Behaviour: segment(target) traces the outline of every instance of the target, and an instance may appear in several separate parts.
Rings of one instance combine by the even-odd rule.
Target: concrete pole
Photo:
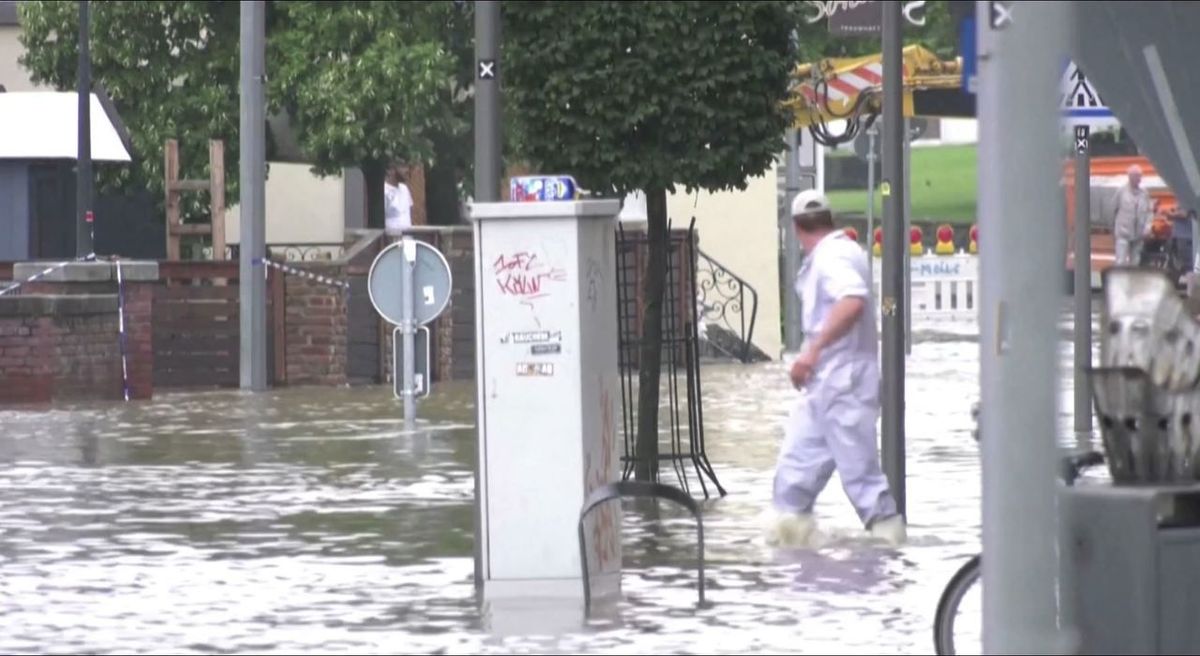
[[[501,159],[501,132],[500,117],[501,107],[500,84],[500,70],[501,6],[499,0],[476,0],[475,5],[475,44],[476,66],[475,105],[475,180],[474,201],[479,202],[494,202],[500,199]]]
[[[911,156],[910,119],[904,118],[903,149],[903,229],[906,245],[910,243],[909,236],[912,227],[911,218]],[[911,253],[909,248],[904,249],[904,307],[906,308],[904,328],[905,334],[905,355],[911,355],[912,347],[912,312],[908,310],[911,306]]]
[[[240,388],[261,391],[267,388],[266,297],[266,265],[255,266],[253,261],[265,258],[265,60],[265,3],[260,0],[242,0],[240,7],[240,188],[241,208],[239,261],[240,285]]]
[[[1076,126],[1075,131],[1075,222],[1074,275],[1075,324],[1074,337],[1074,427],[1078,444],[1090,448],[1092,429],[1092,412],[1090,388],[1091,383],[1089,370],[1092,363],[1092,345],[1090,239],[1090,173],[1089,130],[1087,126]]]
[[[906,515],[905,422],[905,366],[904,329],[906,312],[903,269],[909,241],[903,231],[904,186],[903,180],[902,53],[901,3],[883,3],[882,41],[883,61],[883,113],[882,176],[884,185],[883,220],[884,232],[881,286],[882,338],[882,456],[883,466],[900,512]]]
[[[794,280],[800,266],[801,255],[791,216],[791,204],[800,190],[800,174],[799,139],[798,131],[793,128],[787,132],[787,152],[785,161],[786,175],[784,204],[780,211],[780,233],[784,243],[785,253],[785,270],[781,276],[784,308],[785,353],[798,353],[803,342],[801,309],[800,300],[794,290]]]
[[[79,44],[77,86],[78,109],[76,187],[76,255],[80,257],[93,253],[93,172],[91,151],[90,110],[91,82],[90,37],[90,9],[88,0],[80,0],[78,4],[79,20]]]
[[[1013,19],[993,25],[992,6],[1018,3],[977,2],[979,57],[979,196],[981,243],[981,437],[983,456],[983,652],[988,654],[1065,653],[1057,625],[1056,505],[1055,482],[1057,399],[1057,319],[1061,286],[1052,282],[1061,279],[1064,239],[1045,233],[1048,228],[1065,237],[1064,222],[1046,221],[1047,216],[1061,215],[1058,109],[1060,65],[1068,45],[1068,2],[1021,2]],[[1020,253],[1020,266],[1014,266],[1013,253]]]

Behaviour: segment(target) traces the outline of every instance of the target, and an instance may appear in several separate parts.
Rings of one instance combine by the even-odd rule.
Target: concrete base
[[[501,580],[484,580],[484,594],[487,599],[537,599],[577,600],[582,603],[584,596],[582,580],[575,578],[569,579]],[[595,574],[590,578],[591,592],[594,601],[619,596],[620,573]]]
[[[98,260],[98,262],[72,262],[58,268],[37,279],[43,282],[116,282],[116,263]],[[157,281],[159,276],[158,263],[154,261],[121,261],[122,278],[127,281]],[[13,265],[13,279],[18,281],[29,279],[57,263],[39,262],[21,262]]]

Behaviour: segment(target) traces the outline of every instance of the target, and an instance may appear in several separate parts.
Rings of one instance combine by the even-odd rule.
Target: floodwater
[[[625,516],[623,601],[586,623],[579,608],[481,606],[472,586],[473,396],[469,385],[442,385],[420,411],[426,419],[413,434],[406,433],[389,389],[289,389],[255,395],[227,392],[162,395],[150,403],[65,405],[51,410],[0,410],[0,649],[7,653],[385,653],[658,652],[923,653],[932,651],[931,625],[938,594],[960,564],[979,549],[979,453],[971,435],[970,404],[978,395],[978,342],[969,329],[919,336],[908,363],[909,544],[894,551],[855,539],[858,523],[835,478],[817,506],[821,523],[839,539],[819,552],[774,552],[760,544],[758,517],[768,503],[781,423],[791,395],[783,364],[706,366],[703,373],[708,452],[728,497],[705,504],[709,607],[696,608],[694,526],[681,510],[628,505]],[[1070,409],[1070,375],[1064,374],[1062,407]],[[1061,360],[1069,368],[1071,349],[1067,342]]]

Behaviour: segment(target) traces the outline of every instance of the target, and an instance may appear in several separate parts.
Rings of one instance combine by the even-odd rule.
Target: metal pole
[[[260,0],[242,0],[240,7],[240,188],[241,208],[239,262],[240,282],[240,388],[258,391],[266,389],[267,344],[266,339],[266,266],[254,266],[265,258],[265,59],[265,3]]]
[[[415,365],[415,337],[413,273],[416,257],[416,242],[410,237],[403,237],[402,244],[404,258],[401,270],[401,325],[404,372],[397,372],[393,375],[402,375],[404,415],[406,429],[411,430],[415,428],[416,410]]]
[[[873,124],[867,131],[868,143],[867,161],[868,165],[868,183],[867,226],[868,262],[869,275],[873,286],[875,278],[874,271],[875,264],[872,250],[874,241],[875,219],[874,205],[876,184],[875,177],[875,164],[878,159],[876,155],[876,138],[878,134],[877,125]]]
[[[791,353],[797,353],[802,345],[802,322],[800,300],[794,290],[794,278],[800,267],[801,257],[799,246],[792,223],[791,206],[794,199],[800,190],[799,134],[794,128],[787,131],[786,180],[784,204],[780,212],[780,228],[785,250],[785,271],[782,280],[785,321],[784,325],[785,351]]]
[[[1091,279],[1090,228],[1090,173],[1089,126],[1076,126],[1075,131],[1075,226],[1074,271],[1075,326],[1074,361],[1075,370],[1074,391],[1074,425],[1077,441],[1080,445],[1090,447],[1092,430],[1091,385],[1089,370],[1092,362]]]
[[[1066,653],[1057,624],[1056,582],[1057,578],[1055,479],[1058,363],[1056,326],[1061,286],[1052,283],[1061,275],[1064,239],[1045,233],[1048,227],[1065,237],[1065,223],[1044,220],[1061,211],[1058,107],[1061,64],[1067,44],[1069,3],[1043,2],[1020,3],[1014,17],[1002,11],[1019,3],[977,2],[978,32],[979,197],[981,241],[981,392],[983,563],[983,654]],[[1021,253],[1019,266],[1014,266],[1013,253]]]
[[[501,166],[500,83],[500,66],[499,51],[501,27],[501,8],[499,0],[476,0],[475,5],[475,44],[476,66],[475,105],[475,183],[474,198],[476,202],[494,202],[500,199],[499,193]]]
[[[909,236],[911,229],[911,162],[910,119],[904,118],[903,151],[903,229],[906,245],[910,243]],[[911,252],[907,246],[904,250],[904,307],[906,308],[904,329],[905,333],[905,355],[911,355],[912,349],[912,312],[906,310],[911,307]]]
[[[500,107],[500,69],[501,7],[497,0],[476,0],[475,5],[475,48],[476,64],[475,107],[475,148],[474,199],[478,202],[493,202],[499,200],[501,156]],[[482,516],[479,501],[481,497],[479,484],[480,480],[478,456],[474,464],[475,519],[474,524],[474,580],[477,590],[481,590],[483,583],[482,560]],[[490,77],[487,66],[491,62]]]
[[[902,72],[901,3],[883,3],[882,41],[883,59],[883,114],[882,175],[884,187],[883,219],[884,233],[881,290],[882,332],[882,454],[883,466],[900,512],[906,515],[905,447],[905,369],[904,332],[906,308],[903,286],[905,279],[903,269],[908,241],[902,231],[904,202],[903,165]]]
[[[93,172],[91,151],[90,110],[91,82],[90,37],[90,10],[88,0],[80,0],[78,4],[79,20],[79,45],[77,87],[78,109],[76,187],[76,255],[81,257],[93,253]]]

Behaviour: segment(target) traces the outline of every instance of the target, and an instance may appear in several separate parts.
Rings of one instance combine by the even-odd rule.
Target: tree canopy
[[[93,81],[104,88],[113,101],[129,131],[136,158],[135,167],[106,167],[97,170],[103,187],[149,188],[161,194],[163,187],[163,144],[167,138],[179,139],[182,177],[207,179],[208,139],[224,139],[227,167],[227,201],[237,202],[238,122],[239,118],[238,69],[239,8],[237,2],[180,2],[153,0],[149,1],[93,3],[90,28]],[[20,3],[21,42],[26,51],[20,60],[35,82],[63,90],[74,90],[77,78],[78,46],[78,6],[71,2],[31,1]],[[196,214],[195,196],[185,196],[187,214]]]
[[[586,189],[622,192],[634,189],[674,189],[675,185],[713,190],[744,187],[748,179],[768,169],[781,148],[788,117],[779,104],[786,96],[792,63],[788,5],[782,2],[597,2],[575,3],[505,2],[503,81],[507,116],[522,154],[545,170],[571,172]]]
[[[318,174],[332,174],[351,166],[379,169],[389,161],[425,163],[434,158],[435,142],[459,146],[466,128],[466,94],[461,85],[461,38],[452,51],[451,30],[466,30],[461,4],[441,2],[269,2],[268,7],[267,97],[270,109],[287,111],[298,141]],[[137,157],[136,167],[111,174],[107,182],[162,191],[162,149],[167,138],[180,140],[182,177],[207,178],[207,141],[214,138],[226,141],[227,202],[237,201],[239,109],[239,4],[225,1],[112,1],[93,4],[91,49],[94,81],[109,93],[129,129]],[[73,89],[77,78],[77,4],[43,1],[21,3],[23,63],[35,81],[63,90]]]

